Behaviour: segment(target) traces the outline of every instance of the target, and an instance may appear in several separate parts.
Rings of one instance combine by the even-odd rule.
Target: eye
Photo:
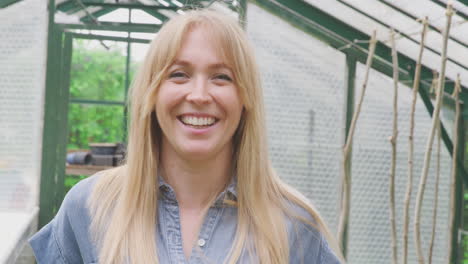
[[[175,72],[174,72],[169,75],[169,78],[175,78],[179,79],[184,78],[188,78],[188,75],[186,73],[179,71]]]
[[[232,82],[232,78],[229,75],[225,74],[219,74],[215,76],[215,79],[219,79],[227,81]]]

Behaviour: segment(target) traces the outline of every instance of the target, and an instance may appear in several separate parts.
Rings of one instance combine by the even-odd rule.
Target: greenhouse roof
[[[373,30],[377,30],[377,40],[390,47],[389,39],[391,27],[398,32],[396,44],[399,52],[415,61],[417,60],[421,36],[422,26],[420,22],[424,16],[428,18],[429,26],[425,44],[425,49],[422,61],[423,65],[435,71],[440,71],[443,36],[446,20],[446,10],[447,0],[415,0],[411,1],[397,0],[335,0],[331,1],[315,0],[304,0],[307,4],[347,24],[351,27],[369,36]],[[139,9],[151,15],[162,22],[186,9],[194,7],[204,7],[211,5],[216,8],[227,10],[238,11],[243,1],[235,0],[211,1],[155,0],[121,1],[56,0],[56,14],[62,18],[67,16],[75,18],[78,23],[84,23],[95,28],[99,26],[93,24],[99,23],[105,26],[107,22],[99,22],[98,18],[120,8]],[[452,1],[455,12],[452,19],[448,45],[446,76],[449,80],[454,81],[459,73],[463,87],[468,87],[468,0]],[[287,4],[281,4],[286,1],[277,0],[267,1],[285,8],[301,1],[291,1]],[[369,39],[354,39],[354,42],[338,48],[344,50],[355,44],[364,43]],[[158,28],[149,29],[139,28],[143,31],[151,31],[156,32]]]
[[[322,18],[320,26],[340,40],[344,46],[333,45],[344,52],[352,48],[359,48],[364,51],[367,49],[367,42],[372,31],[376,30],[380,44],[389,47],[390,31],[392,27],[398,34],[396,44],[398,52],[413,61],[417,61],[422,29],[421,21],[424,17],[428,18],[429,25],[422,62],[426,69],[426,73],[422,75],[423,81],[431,82],[432,76],[427,75],[427,69],[438,73],[441,67],[443,39],[443,32],[446,21],[446,6],[449,0],[327,0],[250,0],[254,3],[273,6],[286,14],[286,20],[293,16],[302,23],[315,23]],[[197,8],[210,6],[236,15],[245,16],[241,11],[245,9],[247,0],[55,0],[55,21],[59,24],[66,24],[67,29],[111,30],[154,33],[158,31],[162,22],[193,7]],[[448,42],[446,73],[447,82],[452,86],[459,73],[463,88],[468,88],[468,0],[451,1],[454,11]],[[152,16],[160,23],[135,23],[132,19],[127,22],[118,23],[103,21],[99,18],[120,9],[126,9],[139,10]],[[1,0],[0,7],[13,3],[19,0]],[[387,58],[383,60],[391,64],[391,60]],[[404,67],[400,63],[400,70],[405,71]],[[468,99],[466,92],[462,100]],[[305,7],[314,12],[304,11]],[[383,54],[376,52],[376,57]],[[405,74],[410,74],[409,67]],[[317,18],[317,14],[325,17]],[[332,22],[330,18],[337,19]],[[346,25],[345,31],[342,25]]]
[[[441,63],[443,32],[446,22],[446,10],[447,0],[414,0],[410,1],[398,0],[338,0],[334,1],[306,0],[307,3],[340,20],[352,27],[370,36],[373,30],[377,30],[377,40],[390,46],[389,40],[391,27],[399,33],[396,43],[398,51],[416,61],[420,44],[422,28],[420,21],[424,16],[428,18],[429,25],[422,62],[428,68],[439,71]],[[452,80],[456,79],[457,74],[460,74],[462,85],[468,87],[468,0],[462,0],[458,1],[451,1],[455,12],[452,18],[451,27],[448,41],[447,64],[446,77]],[[355,43],[363,43],[367,39],[354,39]],[[355,44],[351,43],[342,47],[343,50]]]
[[[56,0],[56,11],[77,17],[78,17],[81,22],[98,22],[96,19],[120,8],[135,9],[142,10],[163,22],[172,17],[183,12],[185,10],[193,8],[201,8],[209,6],[213,6],[215,8],[236,11],[241,5],[240,1],[234,0],[225,1],[197,0],[149,0],[121,1],[117,0],[113,1],[79,0]]]

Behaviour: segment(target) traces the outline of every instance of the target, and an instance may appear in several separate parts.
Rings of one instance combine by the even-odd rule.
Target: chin
[[[186,159],[191,160],[201,161],[208,160],[216,156],[216,153],[212,151],[193,150],[189,150],[191,151],[185,151],[184,153],[184,157],[185,155]]]
[[[181,148],[181,154],[187,158],[193,160],[202,160],[207,159],[216,155],[216,150],[212,148],[208,148],[205,144],[205,146],[189,146],[191,147],[186,146]]]

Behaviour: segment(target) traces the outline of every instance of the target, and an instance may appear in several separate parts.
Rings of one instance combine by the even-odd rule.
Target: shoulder
[[[287,227],[290,251],[290,263],[303,263],[326,264],[337,264],[341,263],[338,258],[329,246],[325,233],[325,231],[319,229],[319,222],[323,220],[316,218],[319,217],[317,212],[317,216],[313,216],[309,210],[291,201],[286,201],[286,223]]]
[[[71,188],[65,196],[60,209],[64,211],[70,212],[83,210],[87,208],[87,202],[99,177],[102,175],[102,171],[98,173],[80,181]]]
[[[66,194],[58,212],[52,221],[38,231],[29,241],[39,264],[44,263],[92,263],[94,259],[94,247],[89,235],[90,217],[87,202],[99,174],[97,174],[81,181],[71,188],[70,191]]]
[[[306,238],[310,244],[309,246],[315,247],[320,246],[321,234],[317,226],[317,222],[314,218],[306,209],[295,203],[291,201],[287,201],[285,204],[285,212],[286,224],[289,238],[291,242],[296,243],[299,238],[303,239]]]

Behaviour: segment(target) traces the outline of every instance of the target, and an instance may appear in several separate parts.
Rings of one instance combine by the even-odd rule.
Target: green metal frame
[[[166,6],[160,5],[154,5],[134,4],[127,4],[111,3],[97,2],[93,2],[83,1],[82,4],[86,6],[92,6],[110,8],[108,7],[115,8],[123,8],[132,9],[153,10],[171,10],[175,11],[181,8],[175,5]]]
[[[80,19],[81,22],[95,22],[94,19],[109,13],[116,10],[118,8],[103,8],[103,9],[93,12],[90,13]]]
[[[346,141],[349,135],[350,128],[355,107],[354,108],[355,95],[355,83],[357,60],[353,56],[346,54],[346,61],[345,82],[345,100],[344,104],[346,105],[345,111],[346,111],[345,115],[344,134],[345,135],[343,145]],[[347,243],[346,243],[348,236],[348,222],[344,228],[344,238],[341,245],[343,251],[343,255],[346,256],[347,250]],[[350,175],[352,163],[351,154],[345,161],[344,167],[345,166],[344,170]],[[352,153],[352,148],[351,146],[350,154]],[[349,196],[348,199],[352,199]]]
[[[461,229],[462,231],[464,227],[463,222],[464,200],[464,188],[462,176],[459,174],[464,173],[459,169],[457,169],[456,172],[455,184],[456,188],[455,195],[455,208],[458,208],[455,211],[454,220],[455,220],[453,228],[451,231],[453,235],[451,243],[452,243],[452,256],[451,263],[462,263],[464,255],[463,248],[462,246],[461,248],[459,243],[464,243],[457,240]],[[459,123],[458,130],[458,142],[455,143],[459,146],[457,155],[462,162],[465,158],[465,128],[463,118],[460,118],[460,120],[453,120]],[[461,104],[461,110],[465,107]]]
[[[99,22],[99,24],[92,23],[80,24],[58,24],[65,29],[78,29],[97,30],[116,31],[133,32],[152,33],[156,33],[161,27],[161,25],[153,24],[131,23],[104,22]]]
[[[60,206],[64,193],[64,179],[67,133],[68,106],[69,90],[70,72],[63,69],[70,69],[71,62],[72,38],[71,34],[65,34],[57,27],[52,23],[49,24],[49,43],[48,47],[46,81],[44,124],[42,154],[40,192],[39,207],[40,205],[39,218],[39,226],[43,226],[52,219]]]
[[[124,94],[125,98],[124,97],[125,102],[127,102],[128,96],[128,92],[130,84],[130,73],[131,53],[131,45],[129,41],[127,41],[127,55],[126,60],[125,81],[125,90]],[[128,104],[125,104],[124,109],[123,123],[124,125],[124,142],[127,142],[128,134]],[[128,16],[128,21],[131,21],[131,16],[132,14],[131,9]],[[128,36],[130,39],[130,32],[128,32]]]
[[[69,33],[75,38],[87,39],[92,40],[105,40],[116,41],[125,42],[129,40],[134,43],[143,43],[143,44],[152,42],[150,41],[152,40],[136,38],[120,37],[108,36],[89,34],[73,33]]]
[[[0,0],[0,9],[7,7],[20,1],[22,0]]]

